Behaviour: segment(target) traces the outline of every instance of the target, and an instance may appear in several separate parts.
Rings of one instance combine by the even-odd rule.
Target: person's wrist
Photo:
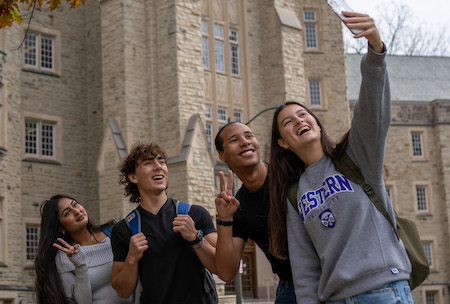
[[[219,226],[232,226],[233,222],[233,219],[225,220],[221,220],[223,219],[216,218],[216,224]]]
[[[197,230],[197,234],[195,239],[193,241],[189,241],[189,244],[192,246],[196,245],[202,242],[203,242],[203,231],[201,230]]]

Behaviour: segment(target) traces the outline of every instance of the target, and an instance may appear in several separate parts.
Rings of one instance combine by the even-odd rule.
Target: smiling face
[[[220,135],[223,143],[223,151],[219,151],[219,156],[221,160],[227,163],[232,170],[237,170],[243,167],[250,167],[259,164],[260,160],[260,146],[254,134],[248,126],[240,123],[234,123],[226,126],[222,131]]]
[[[60,198],[58,201],[58,213],[60,222],[62,226],[69,234],[75,232],[79,231],[86,228],[88,221],[88,216],[86,211],[83,206],[73,199],[67,198]]]
[[[290,104],[280,111],[277,118],[277,126],[281,137],[278,141],[278,144],[283,148],[291,150],[298,155],[301,154],[301,150],[308,149],[312,146],[322,150],[321,141],[321,130],[316,120],[306,109],[299,105],[295,104]]]
[[[165,158],[159,155],[156,156],[156,157],[148,159],[139,160],[135,172],[129,175],[129,180],[137,185],[139,192],[144,191],[154,192],[158,193],[166,190],[168,182],[168,171]]]

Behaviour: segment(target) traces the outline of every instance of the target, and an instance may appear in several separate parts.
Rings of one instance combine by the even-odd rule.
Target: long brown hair
[[[279,106],[275,112],[273,117],[271,142],[269,163],[270,169],[270,206],[268,219],[268,223],[270,235],[270,249],[271,254],[278,258],[284,259],[288,256],[287,249],[286,204],[288,187],[297,181],[305,169],[305,164],[293,151],[282,148],[277,142],[281,137],[277,122],[279,113],[285,108],[290,105],[298,105],[304,108],[310,114],[314,117],[321,130],[321,144],[325,154],[326,155],[333,158],[338,157],[345,151],[348,135],[348,131],[337,145],[331,141],[326,133],[323,125],[317,117],[306,106],[294,101],[289,101],[284,104]]]

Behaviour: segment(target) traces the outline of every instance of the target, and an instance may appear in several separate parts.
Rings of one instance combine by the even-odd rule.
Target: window
[[[202,39],[202,52],[203,64],[203,68],[208,69],[209,67],[209,59],[208,40],[208,24],[206,21],[202,21],[201,25]]]
[[[212,119],[212,115],[211,106],[207,105],[205,107],[205,118],[208,119]]]
[[[212,141],[213,143],[212,134],[212,123],[210,122],[206,122],[205,131],[207,139],[211,148],[212,148]]]
[[[223,122],[227,122],[227,110],[223,108],[220,108],[219,106],[218,111],[218,121]]]
[[[305,42],[306,48],[318,48],[317,39],[317,27],[316,12],[314,11],[304,11],[304,15],[305,35]]]
[[[419,212],[424,211],[428,211],[427,194],[427,187],[425,186],[416,186],[416,195],[417,209]]]
[[[61,152],[62,150],[61,145],[62,141],[61,130],[61,118],[54,116],[24,112],[24,120],[23,124],[24,126],[23,143],[24,147],[23,149],[24,157],[29,158],[54,161],[59,161],[61,158]]]
[[[444,302],[444,298],[445,290],[448,288],[445,286],[440,286],[436,285],[432,286],[428,286],[422,285],[423,293],[423,299],[422,303],[429,304],[443,304]]]
[[[238,111],[235,110],[233,113],[233,121],[237,122],[241,122],[242,124],[242,112]]]
[[[219,25],[215,24],[214,27],[214,39],[215,37],[214,43],[215,59],[216,71],[223,72],[225,72],[224,55],[224,50],[223,31],[223,27]]]
[[[53,124],[39,121],[25,120],[25,154],[31,156],[54,157],[55,151],[55,125]]]
[[[411,135],[412,153],[413,156],[416,157],[421,157],[423,156],[422,141],[422,133],[414,132],[412,132]]]
[[[437,296],[437,292],[435,291],[426,291],[425,295],[426,299],[426,304],[437,304],[436,298]]]
[[[30,28],[27,33],[25,29],[23,30],[26,34],[24,39],[23,52],[23,67],[28,70],[33,70],[52,73],[59,73],[59,67],[58,62],[60,39],[58,31],[47,29],[45,29],[45,34],[36,29]]]
[[[313,106],[320,106],[322,105],[321,88],[320,81],[314,80],[309,80],[309,95],[310,105]]]
[[[25,250],[26,254],[26,261],[29,262],[34,262],[35,257],[37,252],[40,228],[38,225],[31,224],[27,224],[26,227],[26,246]]]
[[[423,241],[422,244],[424,248],[430,267],[433,267],[433,254],[432,245],[432,241]]]
[[[238,31],[233,29],[230,29],[229,33],[230,47],[230,56],[231,70],[231,74],[235,75],[239,75],[239,57],[238,36]]]

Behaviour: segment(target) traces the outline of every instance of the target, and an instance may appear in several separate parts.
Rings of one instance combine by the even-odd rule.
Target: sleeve
[[[385,62],[386,50],[382,53],[377,53],[369,47],[369,51],[364,56],[361,62],[361,70],[362,78],[358,100],[354,108],[354,115],[352,120],[349,138],[348,154],[355,162],[369,182],[376,184],[382,183],[382,177],[387,136],[391,121],[391,105],[389,81]]]
[[[299,213],[288,201],[287,204],[287,231],[289,255],[291,266],[297,302],[303,304],[318,304],[323,303],[318,300],[318,289],[320,278],[321,268],[319,258],[310,238],[304,226]]]
[[[209,213],[204,207],[196,205],[192,205],[191,210],[190,208],[189,214],[192,218],[194,220],[196,229],[200,229],[202,230],[204,235],[206,235],[213,232],[217,232],[217,231],[213,223],[211,215]]]
[[[246,243],[249,237],[248,234],[247,224],[248,225],[243,212],[242,208],[242,204],[243,199],[240,194],[242,190],[239,190],[235,196],[238,201],[241,202],[241,204],[236,211],[233,216],[233,237],[238,237],[244,240]]]
[[[62,285],[65,293],[67,297],[75,299],[77,303],[90,304],[92,303],[92,290],[88,271],[88,267],[86,263],[84,248],[80,247],[77,253],[68,259],[74,264],[75,268],[74,272],[69,271],[60,273],[60,277]]]
[[[111,243],[114,259],[114,261],[121,262],[125,261],[128,254],[131,235],[131,231],[128,227],[124,220],[122,220],[113,226],[111,234]]]

